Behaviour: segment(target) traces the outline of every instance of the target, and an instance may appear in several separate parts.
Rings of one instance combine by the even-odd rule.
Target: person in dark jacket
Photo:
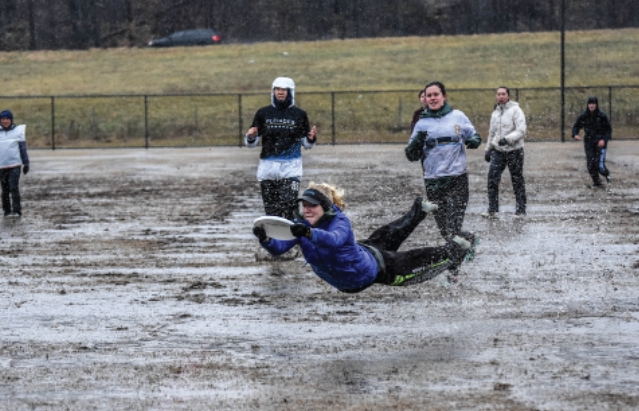
[[[437,208],[434,204],[422,201],[421,196],[416,199],[410,211],[400,218],[378,229],[367,240],[356,242],[350,221],[342,211],[345,206],[342,189],[326,184],[311,183],[308,189],[297,199],[301,204],[302,211],[291,227],[291,233],[297,238],[287,241],[268,238],[263,228],[257,226],[252,230],[263,248],[273,255],[279,255],[299,244],[306,261],[318,276],[342,292],[351,293],[361,292],[375,283],[392,286],[402,286],[420,283],[431,279],[450,267],[452,260],[449,247],[425,247],[402,252],[397,250],[425,217],[427,213]],[[470,248],[470,243],[461,237],[455,237],[457,247],[466,250]]]
[[[422,112],[426,109],[427,105],[426,100],[426,94],[425,90],[421,90],[418,94],[419,102],[420,100],[421,107],[414,112],[411,122],[410,128],[411,134],[413,131],[416,123],[418,122],[421,117]]]
[[[605,165],[605,159],[608,143],[611,138],[612,129],[611,124],[607,116],[598,106],[598,99],[594,95],[588,98],[586,110],[580,114],[572,128],[572,135],[575,140],[582,140],[579,134],[580,130],[584,129],[584,138],[583,138],[588,170],[593,182],[593,187],[603,187],[599,174],[603,175],[609,183],[611,174]]]
[[[5,218],[18,218],[22,216],[22,211],[19,187],[20,174],[22,170],[25,176],[29,171],[29,161],[25,137],[25,125],[16,125],[13,121],[13,113],[9,110],[3,110],[0,114],[0,184],[2,192],[2,205]]]
[[[311,129],[306,111],[295,106],[295,84],[292,79],[285,77],[278,77],[273,81],[271,93],[271,105],[262,108],[257,111],[245,138],[246,147],[256,147],[261,139],[262,147],[257,173],[257,177],[261,187],[261,192],[266,215],[282,217],[292,220],[294,212],[297,208],[296,199],[299,193],[299,186],[302,175],[302,160],[301,147],[311,149],[316,142],[317,129],[314,125]]]

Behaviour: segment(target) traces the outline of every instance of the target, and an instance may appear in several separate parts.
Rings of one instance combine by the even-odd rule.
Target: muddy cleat
[[[423,201],[422,204],[422,210],[427,213],[434,211],[438,209],[438,205],[427,201]]]
[[[488,219],[495,220],[499,219],[497,212],[493,212],[489,211],[490,212],[484,212],[480,214],[483,217]]]
[[[609,174],[605,176],[607,182],[609,183],[611,182],[611,178]]]
[[[13,212],[8,214],[5,214],[5,217],[8,218],[17,219],[21,217],[21,213]]]
[[[526,218],[526,214],[524,213],[516,213],[513,218],[516,220],[522,220]]]

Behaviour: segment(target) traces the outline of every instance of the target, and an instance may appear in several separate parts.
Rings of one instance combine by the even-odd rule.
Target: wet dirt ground
[[[513,220],[514,200],[508,172],[503,173],[500,220],[484,220],[487,165],[480,150],[468,152],[471,195],[464,226],[482,236],[476,259],[463,267],[460,283],[448,287],[444,275],[414,287],[372,287],[359,294],[342,294],[318,279],[301,258],[276,262],[264,256],[251,232],[252,221],[263,213],[255,173],[259,151],[241,148],[31,151],[32,171],[21,180],[24,214],[20,221],[3,220],[0,229],[0,410],[637,410],[639,404],[639,144],[635,141],[612,142],[607,162],[615,180],[604,190],[591,190],[580,143],[527,143],[525,169],[529,206],[525,221]],[[348,214],[360,239],[409,208],[423,187],[418,164],[406,161],[400,145],[320,146],[305,152],[304,187],[310,181],[329,181],[345,188]],[[442,244],[430,215],[402,248]]]

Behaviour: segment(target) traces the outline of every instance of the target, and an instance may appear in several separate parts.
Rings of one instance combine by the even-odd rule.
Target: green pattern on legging
[[[393,286],[397,286],[422,274],[431,269],[436,268],[450,261],[449,259],[446,259],[430,266],[424,270],[418,272],[405,275],[396,275],[394,281],[389,285]]]

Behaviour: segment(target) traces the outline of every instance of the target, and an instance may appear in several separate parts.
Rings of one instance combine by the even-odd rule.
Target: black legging
[[[299,181],[291,179],[284,179],[280,180],[264,180],[260,182],[262,197],[266,215],[282,217],[291,220],[294,218],[294,212],[298,207],[297,199],[299,192]]]
[[[422,197],[417,197],[410,211],[400,218],[378,229],[366,240],[359,243],[373,247],[381,253],[385,266],[385,271],[380,272],[374,282],[389,285],[405,285],[430,280],[450,266],[449,246],[435,247],[425,247],[402,252],[397,251],[402,244],[426,216],[422,208]]]
[[[471,234],[467,232],[462,231],[462,227],[466,209],[469,199],[469,187],[467,174],[463,174],[458,176],[443,178],[448,180],[446,184],[440,188],[432,188],[427,179],[426,184],[426,192],[428,200],[438,205],[438,209],[433,212],[435,220],[442,236],[447,242],[451,242],[457,234],[467,239],[471,238]]]
[[[607,147],[607,143],[606,141],[603,148],[598,146],[600,139],[594,138],[584,139],[584,146],[586,157],[588,171],[592,179],[594,185],[601,185],[601,181],[599,175],[607,176],[610,174],[605,164],[605,156]]]
[[[19,188],[19,184],[21,169],[20,165],[16,167],[0,169],[0,183],[2,191],[2,205],[5,216],[12,212],[21,214],[21,201]]]
[[[516,199],[516,214],[526,214],[526,200],[525,183],[523,175],[524,157],[524,151],[523,148],[507,152],[492,151],[487,186],[489,205],[488,212],[499,212],[499,187],[503,171],[508,167],[510,174],[514,192]]]

